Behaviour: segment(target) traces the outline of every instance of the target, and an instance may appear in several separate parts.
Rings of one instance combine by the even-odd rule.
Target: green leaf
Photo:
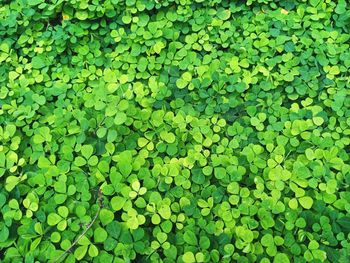
[[[214,174],[216,178],[220,180],[221,179],[225,178],[226,176],[226,169],[222,167],[218,167],[214,168]]]
[[[188,84],[188,82],[186,80],[182,79],[178,79],[176,82],[177,87],[180,89],[184,89]]]
[[[183,239],[184,237],[184,241],[190,245],[196,246],[198,243],[198,241],[196,236],[193,231],[187,230],[184,234]]]
[[[338,3],[335,9],[335,12],[338,14],[344,14],[346,11],[347,4],[345,0],[338,0]]]
[[[106,230],[102,229],[104,228],[99,227],[94,230],[94,242],[100,243],[104,242],[107,238],[108,234],[107,234]]]
[[[50,226],[53,226],[58,224],[62,219],[62,217],[55,213],[50,213],[48,216],[47,221]]]
[[[230,18],[231,14],[231,11],[230,10],[220,9],[217,13],[218,18],[222,20],[226,20]]]
[[[90,158],[93,152],[93,147],[90,145],[83,145],[81,148],[81,152],[85,159],[86,159]]]
[[[310,0],[310,4],[315,7],[316,6],[319,4],[320,0]]]
[[[86,20],[88,18],[88,14],[87,11],[86,11],[81,10],[77,11],[75,15],[76,15],[76,17],[80,20]]]
[[[138,228],[139,227],[139,223],[137,217],[130,217],[127,221],[127,225],[130,229],[134,230]]]
[[[68,208],[64,206],[60,206],[59,208],[58,206],[58,214],[64,218],[67,218],[69,213],[69,212]]]
[[[7,241],[7,240],[9,236],[9,231],[5,224],[2,222],[0,222],[0,243],[2,243],[6,241]]]
[[[79,246],[80,245],[84,246],[88,246],[92,243],[91,242],[88,237],[84,236],[78,241]]]
[[[114,213],[111,211],[104,208],[102,209],[101,210],[99,216],[102,224],[105,225],[106,225],[113,221],[114,217]]]
[[[262,238],[261,240],[261,244],[266,247],[274,246],[274,240],[272,235],[270,234],[265,234]]]
[[[157,234],[157,239],[161,245],[162,244],[167,240],[167,235],[164,233],[161,232]]]
[[[74,163],[76,166],[80,167],[86,165],[86,160],[83,158],[79,156],[75,158]]]
[[[118,211],[122,209],[126,201],[123,197],[117,196],[116,196],[111,199],[111,206],[113,210]]]
[[[121,227],[119,223],[115,221],[113,221],[107,225],[106,229],[109,235],[116,239],[120,237],[119,236],[121,232]]]
[[[174,143],[176,139],[175,135],[173,133],[169,132],[167,134],[166,132],[163,136],[163,139],[168,143]]]
[[[313,203],[313,199],[311,197],[305,196],[300,198],[299,197],[299,202],[303,208],[308,209],[310,209],[312,207]]]
[[[169,207],[170,206],[164,205],[162,205],[158,210],[159,213],[161,217],[165,219],[169,219],[171,215],[171,211]]]
[[[127,117],[125,113],[123,112],[117,112],[115,116],[114,122],[116,125],[120,125],[124,123],[125,123],[125,122],[127,119]]]
[[[288,257],[285,253],[277,253],[275,257],[274,258],[273,262],[276,263],[284,262],[289,263],[290,261],[290,259]]]
[[[344,231],[350,232],[350,217],[342,217],[338,219],[337,222],[341,227]]]
[[[185,253],[182,257],[183,261],[186,263],[192,263],[196,262],[194,255],[192,252],[189,251]]]
[[[123,162],[119,162],[118,165],[118,167],[123,176],[127,176],[131,173],[132,169],[132,165],[129,163]]]
[[[43,3],[43,0],[34,0],[27,3],[31,6],[35,6],[41,4],[39,3]]]
[[[20,181],[20,179],[18,177],[14,176],[8,176],[6,179],[5,189],[9,192],[13,190]]]
[[[83,259],[87,252],[88,248],[88,246],[80,246],[76,248],[74,252],[74,255],[77,260],[79,260]]]
[[[97,257],[99,253],[98,249],[95,245],[91,244],[89,247],[88,253],[90,257]]]
[[[40,69],[46,66],[44,59],[42,57],[36,56],[35,58],[34,56],[31,63],[33,68],[36,69]]]

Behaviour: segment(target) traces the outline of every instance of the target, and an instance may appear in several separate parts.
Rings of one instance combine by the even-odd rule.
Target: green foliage
[[[0,5],[0,262],[100,262],[107,263],[138,262],[190,263],[203,262],[349,262],[350,248],[350,167],[349,163],[350,127],[350,54],[349,43],[350,4],[345,0],[250,0],[244,1],[210,0],[83,0],[77,1],[3,0]]]

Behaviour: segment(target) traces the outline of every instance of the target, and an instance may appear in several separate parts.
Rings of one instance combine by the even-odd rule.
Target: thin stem
[[[53,261],[53,263],[55,263],[59,262],[59,260],[67,254],[69,253],[69,252],[79,241],[93,225],[97,219],[102,208],[102,193],[100,189],[99,188],[98,195],[98,200],[97,198],[98,206],[99,206],[97,211],[92,221],[88,224],[86,228],[75,240],[71,245],[71,246],[64,251],[60,256]]]

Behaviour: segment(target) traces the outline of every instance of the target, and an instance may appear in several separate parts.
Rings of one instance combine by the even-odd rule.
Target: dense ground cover
[[[349,36],[350,10],[346,0],[285,0],[281,1],[261,0],[234,1],[222,0],[69,0],[2,0],[0,7],[0,262],[7,262],[162,262],[192,263],[197,262],[350,262],[350,167],[349,163],[350,125],[350,65]]]

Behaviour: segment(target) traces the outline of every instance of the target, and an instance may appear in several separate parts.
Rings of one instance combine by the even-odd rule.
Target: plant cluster
[[[350,8],[347,0],[71,0],[2,0],[0,8],[0,262],[69,262],[120,263],[129,262],[162,262],[166,263],[237,262],[285,263],[292,262],[350,262],[350,47]]]

